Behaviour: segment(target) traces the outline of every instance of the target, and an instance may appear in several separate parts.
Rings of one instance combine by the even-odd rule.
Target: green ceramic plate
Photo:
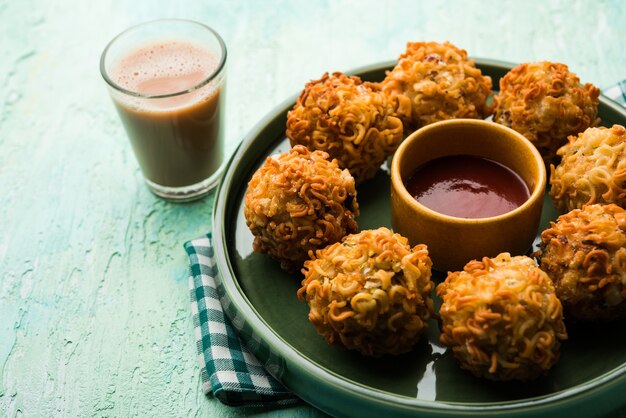
[[[286,386],[307,402],[332,415],[341,416],[457,416],[462,415],[551,416],[555,413],[584,417],[603,414],[626,406],[626,331],[624,326],[567,327],[571,338],[563,344],[561,359],[546,377],[530,383],[495,383],[475,378],[458,366],[449,352],[438,343],[438,325],[431,320],[428,332],[410,353],[396,357],[369,359],[337,347],[328,346],[307,320],[308,307],[295,296],[301,280],[300,274],[286,275],[270,257],[252,252],[252,236],[245,224],[242,199],[251,175],[269,155],[283,153],[290,148],[284,134],[287,112],[295,102],[296,95],[266,116],[245,139],[231,160],[219,189],[214,211],[214,238],[217,249],[217,262],[222,275],[218,285],[228,315],[255,353]],[[374,178],[357,188],[361,214],[358,220],[361,230],[390,225],[389,189],[390,185],[388,171],[383,167]],[[626,111],[608,98],[601,98],[599,113],[603,125],[626,124]],[[495,86],[512,65],[504,63],[477,59],[476,64],[484,73],[491,76]],[[381,80],[395,62],[386,62],[352,72],[367,80]],[[558,215],[552,208],[552,202],[546,197],[541,229]]]

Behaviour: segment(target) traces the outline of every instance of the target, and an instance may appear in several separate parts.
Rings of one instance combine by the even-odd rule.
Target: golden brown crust
[[[341,168],[347,168],[354,177],[357,184],[372,177],[387,157],[395,151],[402,139],[403,129],[402,122],[394,115],[389,99],[382,93],[376,84],[362,83],[359,77],[353,76],[349,77],[336,71],[330,76],[327,72],[320,80],[314,80],[306,84],[294,107],[288,114],[286,134],[293,146],[298,144],[306,146],[311,150],[322,150],[338,160]]]
[[[599,100],[599,88],[589,83],[581,87],[579,78],[563,64],[548,62],[521,63],[500,79],[500,91],[494,98],[494,121],[512,128],[526,137],[536,146],[547,164],[555,161],[557,149],[565,143],[569,135],[576,135],[588,128],[597,124],[597,108]]]
[[[288,152],[279,156],[269,156],[264,165],[255,172],[248,185],[244,200],[244,214],[248,226],[255,237],[253,245],[255,251],[263,252],[280,261],[283,269],[291,271],[301,268],[302,264],[308,257],[308,252],[338,241],[348,233],[356,232],[358,226],[355,219],[359,214],[354,180],[347,170],[341,170],[335,160],[329,162],[327,153],[319,151],[311,152],[303,146],[296,146]]]
[[[466,265],[463,271],[450,272],[444,282],[437,286],[436,292],[442,299],[440,313],[442,333],[439,340],[452,349],[455,357],[462,367],[477,376],[495,380],[529,380],[546,373],[558,361],[560,341],[567,338],[562,312],[562,306],[548,277],[531,258],[524,256],[510,257],[509,253],[503,253],[494,258],[485,257],[481,261],[473,260]]]
[[[555,284],[557,295],[561,300],[568,316],[580,320],[602,320],[620,318],[626,318],[626,211],[615,204],[604,205],[596,204],[573,210],[562,216],[541,234],[540,251],[538,255],[541,268],[547,273]]]
[[[309,319],[329,344],[338,344],[366,355],[377,357],[386,354],[399,354],[409,351],[417,341],[421,332],[427,327],[427,321],[433,312],[431,270],[432,264],[425,245],[418,245],[411,249],[406,238],[384,227],[347,236],[343,241],[316,251],[304,265],[302,286],[297,293],[300,300],[306,300],[310,307]]]
[[[491,109],[486,100],[492,95],[492,82],[490,76],[483,76],[480,69],[475,67],[473,60],[468,59],[466,51],[458,48],[449,42],[442,43],[430,42],[407,43],[406,51],[398,58],[398,63],[387,75],[382,84],[383,91],[395,101],[396,112],[405,124],[405,130],[411,131],[437,121],[454,118],[485,118],[491,114]]]
[[[562,158],[558,166],[551,165],[550,185],[551,185],[550,195],[554,201],[557,209],[569,211],[573,209],[582,208],[585,204],[604,203],[614,203],[622,207],[626,207],[626,128],[614,124],[612,128],[600,127],[587,129],[582,133],[568,138],[569,142],[558,150],[557,154]]]

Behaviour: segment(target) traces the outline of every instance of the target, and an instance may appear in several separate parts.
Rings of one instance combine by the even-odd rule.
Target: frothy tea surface
[[[152,44],[135,50],[118,61],[112,71],[113,80],[124,89],[145,95],[161,95],[177,93],[190,89],[198,85],[208,78],[215,70],[218,64],[217,59],[211,52],[204,48],[189,42],[175,41],[169,41]]]

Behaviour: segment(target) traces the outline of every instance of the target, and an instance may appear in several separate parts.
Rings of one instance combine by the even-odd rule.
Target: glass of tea
[[[158,196],[175,201],[187,201],[203,197],[219,183],[224,160],[224,144],[222,123],[225,93],[226,46],[217,32],[201,23],[176,19],[163,19],[137,25],[128,29],[117,36],[106,46],[100,60],[100,70],[125,129],[149,189]]]

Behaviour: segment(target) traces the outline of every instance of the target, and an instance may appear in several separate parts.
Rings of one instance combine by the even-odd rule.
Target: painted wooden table
[[[229,153],[264,114],[326,71],[345,70],[398,57],[408,40],[451,41],[475,56],[515,62],[545,60],[565,62],[584,81],[605,87],[626,77],[626,4],[623,0],[473,1],[220,1],[184,2],[152,1],[0,1],[0,368],[0,415],[12,417],[89,416],[318,416],[322,413],[304,404],[276,411],[243,411],[229,408],[202,393],[189,302],[186,258],[181,244],[211,229],[212,195],[192,204],[172,204],[154,197],[144,185],[138,167],[98,71],[98,58],[107,41],[129,25],[161,17],[194,18],[221,32],[229,49],[226,135]]]

